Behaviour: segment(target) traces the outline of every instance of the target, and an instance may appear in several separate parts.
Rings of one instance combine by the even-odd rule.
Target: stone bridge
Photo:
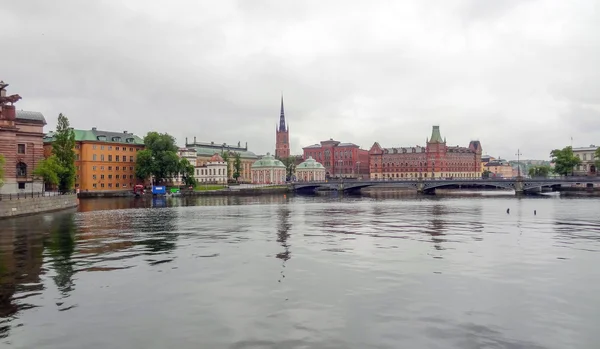
[[[436,188],[470,186],[492,187],[513,190],[517,193],[539,190],[543,187],[552,187],[564,185],[581,184],[587,186],[600,185],[600,176],[590,176],[588,177],[535,178],[515,178],[499,179],[493,178],[489,179],[475,178],[447,179],[425,179],[403,180],[337,180],[302,182],[297,182],[290,184],[291,188],[295,191],[307,191],[319,189],[325,189],[343,191],[357,191],[366,187],[379,186],[405,188],[415,189],[418,193],[434,193]]]

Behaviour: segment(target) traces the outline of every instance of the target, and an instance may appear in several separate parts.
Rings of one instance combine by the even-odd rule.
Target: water
[[[600,341],[600,199],[543,197],[518,199],[510,195],[492,196],[471,195],[427,197],[382,194],[371,197],[222,197],[145,201],[124,199],[83,200],[79,212],[64,212],[0,221],[0,348],[471,348],[597,348]]]

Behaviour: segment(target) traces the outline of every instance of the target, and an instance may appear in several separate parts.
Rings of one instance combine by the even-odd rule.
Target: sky
[[[454,0],[402,1],[304,0],[172,1],[124,0],[118,1],[32,0],[5,2],[0,9],[3,24],[0,29],[0,79],[10,84],[8,94],[18,93],[23,97],[16,108],[43,112],[47,120],[46,132],[55,129],[58,113],[66,114],[74,128],[133,132],[141,137],[148,131],[168,132],[183,146],[186,137],[200,141],[234,144],[248,142],[249,149],[258,154],[273,153],[282,92],[293,154],[302,154],[302,148],[331,138],[369,149],[376,140],[384,147],[424,145],[433,125],[438,125],[449,145],[467,146],[470,140],[480,140],[485,154],[512,160],[519,149],[523,159],[548,159],[550,150],[570,145],[577,146],[600,145],[600,4],[597,0],[508,0],[502,1]]]

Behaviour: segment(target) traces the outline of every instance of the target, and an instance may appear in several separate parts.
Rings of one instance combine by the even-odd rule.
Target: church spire
[[[285,118],[284,108],[283,95],[281,97],[281,107],[280,116],[279,131],[286,131]]]

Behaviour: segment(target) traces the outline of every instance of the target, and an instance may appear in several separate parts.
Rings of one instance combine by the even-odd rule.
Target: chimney
[[[196,144],[196,137],[194,135],[194,144]]]
[[[185,140],[185,144],[187,148],[188,141],[188,138],[186,136]]]
[[[128,131],[126,130],[123,131],[124,134],[128,134]]]
[[[2,112],[1,114],[3,119],[11,121],[15,121],[16,119],[16,109],[14,105],[3,105],[2,108]]]
[[[97,127],[92,127],[92,131],[96,131],[97,129]]]

